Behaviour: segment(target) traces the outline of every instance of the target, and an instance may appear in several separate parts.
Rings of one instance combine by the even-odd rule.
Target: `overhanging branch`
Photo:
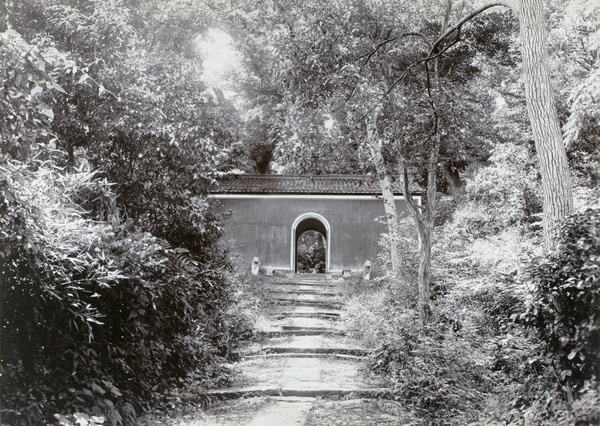
[[[460,32],[460,30],[464,24],[483,12],[493,7],[503,6],[510,7],[508,3],[502,2],[497,2],[484,5],[468,14],[457,23],[442,34],[431,47],[427,60],[433,59],[432,55],[442,42],[453,33],[456,31]],[[446,51],[450,46],[442,50]]]
[[[428,55],[424,58],[419,60],[408,66],[402,74],[390,87],[386,94],[389,94],[393,88],[403,81],[409,71],[416,66],[434,60],[442,55],[460,41],[460,31],[463,25],[478,15],[491,8],[501,6],[510,7],[508,3],[502,2],[496,2],[487,4],[471,12],[463,18],[457,23],[442,34],[438,38],[430,48]],[[438,52],[436,50],[444,40],[451,36],[451,35],[456,32],[456,36],[453,41]]]

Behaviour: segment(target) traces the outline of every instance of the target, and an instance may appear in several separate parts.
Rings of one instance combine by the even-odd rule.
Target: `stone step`
[[[317,287],[330,288],[334,287],[342,288],[345,284],[344,282],[327,280],[326,281],[318,280],[271,280],[263,282],[266,285],[271,285],[294,286],[303,285],[313,287]]]
[[[247,347],[245,351],[242,355],[275,354],[296,353],[330,355],[340,354],[347,355],[365,356],[369,353],[368,349],[361,346],[357,346],[355,341],[351,338],[343,336],[328,335],[320,335],[318,336],[276,336],[262,343],[256,343]]]
[[[331,320],[336,320],[340,318],[340,311],[336,309],[323,309],[317,306],[281,306],[281,309],[272,314],[272,317],[276,320],[280,320],[286,318],[319,318]]]
[[[283,303],[292,304],[296,306],[333,306],[337,308],[341,308],[342,303],[339,299],[331,297],[318,297],[311,295],[303,295],[295,297],[285,297],[274,295],[271,300],[279,304]]]
[[[337,335],[346,335],[345,330],[341,327],[341,323],[327,319],[312,317],[299,317],[279,316],[271,320],[265,322],[259,334],[263,336],[273,337],[282,336],[314,336],[334,334]]]
[[[343,354],[335,353],[330,354],[310,353],[307,352],[303,353],[289,352],[284,353],[267,353],[251,355],[245,355],[243,359],[256,359],[283,358],[315,358],[322,359],[333,358],[345,360],[350,360],[361,361],[366,359],[366,356],[362,355]]]
[[[354,339],[347,337],[338,337],[322,336],[321,338],[317,337],[284,337],[272,339],[266,342],[250,344],[247,349],[268,345],[272,346],[307,347],[305,348],[320,347],[351,347],[364,348],[363,346],[359,346]]]
[[[346,334],[344,331],[332,329],[317,329],[295,328],[285,328],[285,326],[282,330],[278,330],[266,331],[258,334],[268,337],[293,336],[313,336],[330,335],[334,335],[345,336]]]
[[[329,320],[331,319],[309,318],[292,318],[288,317],[278,322],[285,328],[292,329],[307,328],[314,329],[312,328],[321,329],[341,329],[340,323]]]
[[[307,280],[318,281],[328,281],[333,279],[333,276],[330,274],[322,274],[302,273],[293,273],[295,274],[290,274],[293,278],[290,279],[301,281]]]
[[[385,388],[341,387],[343,388],[327,387],[320,383],[316,383],[311,387],[289,387],[267,386],[254,386],[206,390],[204,394],[215,398],[222,399],[243,398],[253,396],[272,396],[295,397],[323,397],[332,398],[339,397],[372,398],[393,399],[394,395],[391,389]]]
[[[381,387],[382,381],[368,374],[365,359],[371,351],[346,334],[343,321],[339,321],[344,300],[343,280],[333,280],[325,275],[295,274],[282,279],[274,277],[263,282],[263,289],[268,296],[267,300],[272,304],[268,311],[269,318],[262,318],[256,325],[262,329],[258,334],[264,338],[248,344],[241,354],[241,360],[235,365],[240,374],[231,388],[208,390],[206,395],[216,399],[244,398],[254,396],[288,398],[297,398],[288,404],[264,407],[248,425],[281,424],[282,417],[289,421],[288,415],[301,411],[305,414],[312,408],[307,400],[318,397],[335,399],[348,397],[359,398],[394,398],[391,389]]]
[[[330,302],[343,303],[343,298],[339,295],[331,293],[321,293],[299,292],[284,292],[272,291],[269,297],[270,299],[281,300],[296,300],[300,301],[311,300],[317,300]]]
[[[314,295],[335,297],[339,297],[343,296],[343,292],[337,292],[330,289],[304,288],[300,286],[296,287],[278,287],[270,286],[269,289],[271,292],[276,293],[282,295]]]
[[[334,288],[339,287],[344,284],[338,282],[328,281],[310,281],[306,280],[302,281],[283,280],[281,281],[269,281],[267,285],[295,286],[308,286],[313,287]]]
[[[334,294],[307,293],[286,292],[273,292],[272,297],[279,298],[283,298],[302,301],[305,300],[314,300],[331,301],[335,301],[340,302],[342,298],[338,295]]]
[[[286,293],[281,293],[273,292],[270,296],[271,299],[280,300],[303,301],[314,301],[329,302],[342,303],[341,297],[334,295],[308,294]]]
[[[309,331],[313,331],[326,333],[338,331],[341,332],[342,330],[337,329],[333,327],[328,327],[324,326],[322,327],[316,326],[312,327],[308,326],[283,325],[282,327],[281,325],[282,330],[287,331],[300,331],[304,330]]]
[[[310,412],[314,405],[316,398],[312,397],[286,397],[278,396],[276,397],[269,397],[269,402],[261,408],[260,412],[252,418],[250,422],[245,424],[245,426],[290,425],[300,425],[305,424]]]
[[[277,313],[273,315],[274,319],[293,318],[318,318],[331,321],[337,321],[340,317],[340,312],[336,312],[332,310],[324,310],[326,311],[303,312],[299,312],[291,311],[287,312]],[[314,306],[309,306],[309,308],[314,308]]]
[[[353,355],[363,357],[368,355],[369,351],[365,349],[348,347],[337,347],[315,348],[292,347],[282,346],[264,346],[258,354],[287,354],[292,353],[309,354],[332,355]]]

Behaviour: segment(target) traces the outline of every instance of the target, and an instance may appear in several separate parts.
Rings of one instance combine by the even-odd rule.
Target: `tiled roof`
[[[214,194],[341,194],[381,194],[380,184],[373,176],[353,175],[262,175],[239,174],[237,175],[229,175],[219,179],[210,192]],[[402,194],[401,183],[398,179],[393,185],[395,194]]]

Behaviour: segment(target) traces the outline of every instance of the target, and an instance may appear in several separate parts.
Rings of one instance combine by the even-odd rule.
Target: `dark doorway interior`
[[[325,237],[321,232],[313,230],[303,232],[298,238],[296,245],[296,272],[301,273],[326,273],[326,242]]]

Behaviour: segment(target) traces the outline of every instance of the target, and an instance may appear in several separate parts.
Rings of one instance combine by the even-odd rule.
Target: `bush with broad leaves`
[[[138,412],[161,405],[172,387],[185,383],[192,373],[198,389],[220,385],[228,381],[229,371],[219,366],[235,356],[235,345],[246,331],[243,320],[229,311],[232,301],[227,266],[218,266],[221,259],[216,248],[207,248],[202,258],[183,248],[172,247],[169,243],[137,228],[130,222],[120,225],[116,213],[110,210],[114,197],[108,184],[84,168],[68,173],[44,163],[32,167],[4,158],[0,165],[0,311],[0,354],[2,366],[0,405],[3,423],[12,424],[42,424],[70,417],[53,418],[56,413],[86,413],[87,417],[105,418],[107,424],[134,424]],[[99,215],[111,219],[111,223],[98,219]]]
[[[581,404],[582,398],[588,402],[598,399],[598,379],[600,372],[600,210],[590,209],[584,212],[572,215],[564,221],[561,227],[560,243],[550,256],[535,260],[526,268],[527,280],[534,288],[534,299],[523,318],[534,328],[545,345],[559,381],[568,390],[566,399],[572,403],[572,408],[578,421],[597,422],[600,411],[598,404],[592,409]]]

